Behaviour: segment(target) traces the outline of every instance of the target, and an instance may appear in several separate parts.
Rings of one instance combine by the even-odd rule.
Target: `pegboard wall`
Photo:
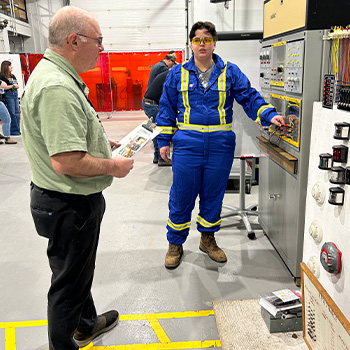
[[[348,320],[350,313],[350,305],[346,296],[350,295],[350,195],[350,185],[336,183],[341,180],[338,172],[341,167],[345,169],[350,166],[350,151],[347,157],[339,162],[332,162],[332,158],[328,159],[330,169],[319,169],[326,167],[327,161],[321,162],[320,154],[330,154],[337,159],[338,153],[334,154],[338,149],[343,150],[350,146],[350,140],[333,138],[337,135],[335,124],[342,123],[350,123],[350,112],[339,110],[334,105],[333,109],[323,108],[321,102],[315,102],[313,106],[312,125],[306,205],[304,239],[303,261],[315,275],[318,280]],[[321,252],[327,242],[333,242],[342,254],[329,256],[330,262],[334,257],[339,263],[341,259],[340,272],[328,272],[321,263]]]

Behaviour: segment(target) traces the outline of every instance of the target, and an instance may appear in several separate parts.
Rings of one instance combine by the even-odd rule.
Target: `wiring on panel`
[[[260,125],[262,124],[256,123],[257,128],[260,134],[261,137],[262,135],[265,139],[266,137],[270,143],[276,145],[277,147],[280,143],[281,142],[282,136],[278,130],[277,129],[275,130],[270,127],[266,126],[264,126]]]
[[[332,28],[327,37],[327,40],[331,40],[329,56],[328,74],[334,76],[335,85],[334,87],[335,91],[333,92],[334,96],[334,103],[337,103],[339,109],[350,110],[350,101],[349,97],[350,95],[350,24],[344,28],[342,27],[336,27]],[[332,93],[328,88],[324,91]]]

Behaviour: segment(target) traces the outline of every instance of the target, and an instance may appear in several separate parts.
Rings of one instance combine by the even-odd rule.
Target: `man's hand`
[[[122,178],[126,176],[130,172],[133,167],[134,159],[117,156],[118,157],[111,158],[114,163],[113,171],[110,175],[114,176],[115,177]]]
[[[271,120],[271,123],[276,125],[280,127],[281,126],[285,125],[284,117],[280,115],[278,115],[274,116]]]
[[[170,158],[170,148],[169,146],[165,146],[161,148],[160,149],[160,154],[163,160],[165,161],[169,161],[170,160],[169,156]]]
[[[117,141],[109,139],[109,142],[112,149],[113,150],[119,147],[120,147],[121,143],[118,142],[120,141]]]

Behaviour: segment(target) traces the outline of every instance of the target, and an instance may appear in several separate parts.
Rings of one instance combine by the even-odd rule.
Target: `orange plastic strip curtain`
[[[87,72],[80,74],[81,78],[85,82],[89,89],[89,98],[98,112],[129,111],[142,110],[142,99],[146,90],[148,79],[152,66],[162,60],[163,60],[168,51],[158,51],[156,52],[127,52],[123,53],[105,52],[101,53],[98,60],[96,68]],[[20,54],[23,76],[26,83],[31,73],[42,58],[44,54]],[[182,51],[176,51],[178,64],[182,62]]]

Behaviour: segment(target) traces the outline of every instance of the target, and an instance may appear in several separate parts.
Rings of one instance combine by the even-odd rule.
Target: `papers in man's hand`
[[[117,148],[112,151],[112,157],[119,156],[129,158],[135,155],[139,151],[151,140],[159,134],[162,128],[156,127],[150,120],[142,123],[133,130],[120,141],[121,145]]]
[[[293,291],[290,289],[284,289],[282,290],[276,291],[268,294],[264,297],[259,300],[259,304],[273,316],[275,317],[279,314],[284,313],[290,313],[300,311],[302,307],[302,297],[300,291]]]

